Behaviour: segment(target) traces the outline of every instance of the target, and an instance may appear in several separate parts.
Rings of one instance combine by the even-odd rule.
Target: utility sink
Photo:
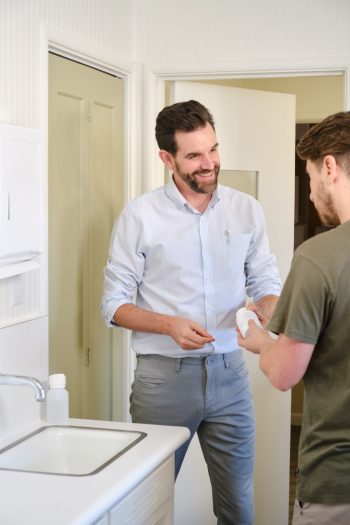
[[[0,469],[72,476],[84,476],[97,473],[144,438],[146,434],[142,432],[90,427],[70,426],[44,426],[0,450]]]

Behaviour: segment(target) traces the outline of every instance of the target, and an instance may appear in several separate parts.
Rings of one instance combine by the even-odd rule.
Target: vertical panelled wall
[[[42,25],[50,28],[49,34],[62,35],[63,41],[79,41],[79,51],[85,46],[101,51],[98,55],[115,57],[115,62],[135,60],[133,37],[135,30],[134,0],[0,0],[0,121],[21,126],[45,129],[46,125],[44,117],[46,112],[41,106],[47,102],[43,90],[43,73],[46,67],[42,62]],[[16,305],[17,282],[12,278],[0,279],[0,372],[33,376],[45,381],[48,373],[48,320],[45,307],[40,304],[47,299],[46,263],[42,262],[41,269],[28,272],[21,277],[21,305]],[[40,408],[30,390],[0,386],[0,423],[2,440],[14,433],[24,433],[28,426],[40,417]],[[44,181],[47,177],[47,166],[43,166]],[[47,223],[42,227],[47,230]],[[46,252],[41,258],[46,259]]]
[[[261,60],[261,66],[266,69],[270,59],[285,58],[300,58],[325,59],[329,57],[349,57],[350,37],[348,26],[350,15],[350,3],[346,0],[264,0],[249,0],[245,2],[238,0],[219,0],[215,3],[211,0],[137,0],[137,9],[139,26],[137,31],[138,45],[138,58],[141,62],[187,64],[182,70],[190,71],[189,63],[197,64],[194,71],[198,71],[198,63],[217,63],[216,70],[220,69],[220,62],[244,59],[249,68],[249,61]],[[287,61],[284,69],[288,69]]]
[[[40,94],[40,24],[44,25],[73,38],[115,53],[115,57],[130,60],[134,59],[133,40],[133,27],[134,21],[133,0],[0,0],[0,121],[31,127],[39,127],[41,105]]]
[[[133,0],[0,0],[0,121],[21,126],[38,128],[44,125],[42,117],[42,76],[40,28],[43,25],[70,38],[105,51],[110,55],[123,60],[135,60],[133,42],[135,14]],[[42,312],[42,298],[46,293],[46,279],[39,275],[40,269],[21,275],[21,304],[14,306],[13,295],[13,278],[0,279],[0,327],[8,326],[29,319],[34,318]],[[46,176],[46,166],[43,174]]]

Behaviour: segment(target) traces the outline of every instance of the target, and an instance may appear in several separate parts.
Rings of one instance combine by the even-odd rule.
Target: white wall
[[[82,48],[91,46],[105,54],[126,61],[135,60],[135,50],[134,39],[135,5],[134,0],[0,0],[0,121],[28,127],[46,128],[42,103],[44,98],[42,76],[43,71],[41,30],[43,26],[70,39],[77,40]],[[35,376],[43,380],[47,379],[48,367],[47,313],[43,317],[24,322],[27,316],[23,311],[23,318],[17,316],[11,304],[11,279],[0,280],[0,372]],[[23,427],[29,420],[39,417],[40,411],[32,392],[25,388],[17,387],[0,386],[0,417],[1,439],[8,431],[12,432]],[[46,267],[44,253],[42,268],[26,275],[23,284],[25,291],[30,290],[31,302],[37,303],[37,309],[40,313],[40,297],[47,296]],[[9,401],[11,405],[11,418],[8,409]],[[27,304],[33,312],[33,304]],[[23,419],[23,405],[26,413]],[[47,169],[44,165],[45,175]]]
[[[47,339],[47,321],[45,317],[14,325],[0,330],[0,372],[18,375],[32,376],[38,378],[46,384],[48,364]],[[23,386],[0,385],[0,448],[10,438],[28,432],[29,428],[42,414],[43,404],[36,401],[34,390]]]
[[[41,123],[40,48],[40,24],[44,25],[92,45],[108,50],[125,59],[134,60],[134,0],[0,0],[0,120],[24,126],[40,127]]]
[[[143,62],[186,63],[192,62],[198,65],[201,61],[218,63],[243,58],[247,63],[261,59],[262,65],[272,58],[292,58],[297,57],[322,58],[349,55],[350,39],[348,28],[350,13],[350,3],[346,0],[265,0],[248,0],[244,2],[240,0],[178,0],[137,0],[139,25],[137,33],[138,41],[138,59]],[[288,61],[284,66],[288,69]]]

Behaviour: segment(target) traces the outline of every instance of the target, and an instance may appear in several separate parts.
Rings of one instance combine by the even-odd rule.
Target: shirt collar
[[[173,176],[171,176],[170,180],[165,186],[165,193],[170,199],[179,209],[190,206],[189,204],[178,189],[173,179]],[[207,207],[214,207],[220,199],[220,187],[219,184],[214,191],[212,195],[211,199]]]

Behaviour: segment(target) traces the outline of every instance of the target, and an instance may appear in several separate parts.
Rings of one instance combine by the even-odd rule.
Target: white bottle
[[[65,374],[54,374],[49,376],[49,389],[47,393],[46,404],[46,419],[48,423],[53,424],[64,425],[68,424],[69,410],[69,397],[68,392],[65,388],[66,384],[66,379]]]
[[[255,312],[249,310],[245,308],[241,308],[237,311],[236,316],[236,322],[239,329],[243,336],[244,337],[246,337],[247,332],[249,328],[248,323],[249,320],[253,320],[256,324],[257,326],[262,327],[260,322]]]

